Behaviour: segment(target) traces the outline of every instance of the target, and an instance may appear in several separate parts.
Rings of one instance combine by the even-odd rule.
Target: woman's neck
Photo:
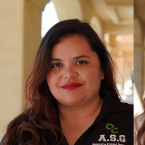
[[[77,106],[69,107],[67,105],[67,107],[60,104],[58,106],[59,111],[59,115],[60,123],[63,122],[64,122],[71,125],[77,125],[87,122],[89,120],[94,120],[99,114],[102,106],[103,100],[99,95],[98,97],[97,97],[93,100],[92,101],[81,106]]]

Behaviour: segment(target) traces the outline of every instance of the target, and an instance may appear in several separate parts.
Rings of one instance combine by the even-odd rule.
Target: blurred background
[[[56,23],[62,20],[76,18],[89,22],[105,44],[113,59],[117,67],[118,73],[116,76],[117,86],[124,101],[133,104],[133,93],[134,95],[137,108],[136,114],[140,113],[143,109],[143,106],[141,102],[144,94],[145,78],[143,66],[145,64],[143,47],[144,49],[143,33],[144,31],[143,26],[145,19],[143,13],[143,5],[137,4],[135,8],[142,7],[138,9],[142,11],[137,12],[134,17],[134,0],[12,0],[2,1],[0,1],[0,72],[0,140],[5,133],[6,125],[17,115],[24,109],[25,105],[24,89],[26,80],[28,76],[35,54],[39,46],[41,40],[47,31]],[[144,5],[144,0],[137,0],[142,2]],[[134,39],[134,32],[135,34],[135,42]],[[134,24],[135,26],[135,32],[134,29]]]

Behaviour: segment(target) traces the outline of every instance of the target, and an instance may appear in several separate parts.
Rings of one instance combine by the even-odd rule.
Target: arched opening
[[[41,27],[41,36],[43,39],[43,37],[50,28],[59,21],[55,7],[53,1],[49,1],[51,2],[47,3],[45,7],[43,12],[42,12]]]

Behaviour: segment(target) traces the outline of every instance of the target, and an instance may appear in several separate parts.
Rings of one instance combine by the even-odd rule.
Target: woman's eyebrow
[[[73,58],[73,60],[83,58],[91,58],[89,56],[81,55],[79,56],[77,56]]]
[[[81,55],[79,56],[77,56],[73,58],[73,60],[83,58],[91,58],[89,56]],[[56,58],[51,58],[51,61],[64,61],[62,59]]]
[[[62,59],[56,58],[51,58],[51,61],[62,61]]]

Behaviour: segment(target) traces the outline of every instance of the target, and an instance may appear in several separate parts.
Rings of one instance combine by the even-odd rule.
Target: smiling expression
[[[53,47],[52,51],[51,60],[51,68],[48,75],[47,76],[47,82],[50,90],[53,95],[58,102],[59,103],[66,106],[71,106],[84,105],[89,102],[94,100],[96,97],[100,97],[99,95],[99,91],[101,83],[101,80],[105,78],[104,77],[103,72],[102,72],[99,59],[96,53],[91,48],[85,37],[76,35],[72,35],[74,36],[64,38],[57,44]]]

